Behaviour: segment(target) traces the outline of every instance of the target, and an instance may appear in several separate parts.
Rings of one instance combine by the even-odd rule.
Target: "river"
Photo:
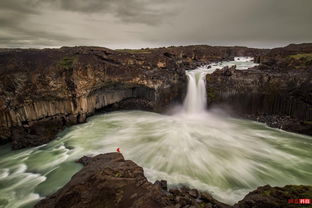
[[[283,186],[287,184],[299,184],[312,185],[312,161],[311,157],[312,137],[287,132],[269,127],[263,124],[252,121],[232,118],[217,110],[206,111],[205,75],[212,72],[216,69],[235,64],[239,70],[245,70],[255,65],[249,57],[236,57],[235,61],[212,64],[210,67],[206,66],[187,72],[188,80],[187,95],[183,104],[177,107],[169,114],[163,114],[141,111],[119,111],[97,115],[90,117],[86,123],[69,127],[59,134],[57,139],[45,145],[16,151],[12,151],[9,145],[0,146],[0,207],[12,208],[23,207],[31,207],[41,198],[51,194],[68,182],[73,175],[83,167],[74,161],[85,155],[93,155],[115,151],[119,147],[125,158],[132,160],[144,168],[146,177],[152,182],[158,179],[166,179],[170,186],[186,185],[209,192],[217,199],[226,203],[232,204],[240,200],[250,191],[261,185]]]

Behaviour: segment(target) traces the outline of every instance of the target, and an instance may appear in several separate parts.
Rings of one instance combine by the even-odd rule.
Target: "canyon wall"
[[[238,115],[243,115],[244,117],[264,122],[273,127],[306,134],[312,135],[312,44],[303,44],[299,45],[293,45],[283,48],[274,49],[266,54],[255,58],[261,64],[253,69],[245,70],[236,70],[235,67],[218,70],[212,74],[207,76],[207,88],[208,102],[211,106],[222,105]]]
[[[58,49],[0,49],[0,142],[12,141],[12,145],[15,149],[43,144],[54,138],[58,132],[66,126],[84,122],[88,116],[92,115],[98,110],[111,107],[115,109],[142,109],[161,112],[169,105],[175,102],[182,102],[187,82],[184,70],[194,68],[199,65],[217,61],[233,59],[234,56],[246,54],[256,56],[264,54],[267,50],[262,50],[238,47],[185,46],[187,47],[175,47],[152,49],[130,50],[113,50],[97,47],[65,47]]]

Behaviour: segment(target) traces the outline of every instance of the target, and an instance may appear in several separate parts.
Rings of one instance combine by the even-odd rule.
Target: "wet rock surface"
[[[269,126],[273,128],[277,128],[292,132],[295,132],[308,135],[312,135],[312,131],[311,124],[309,121],[304,121],[297,119],[293,118],[290,116],[270,115],[256,115],[249,114],[245,115],[244,114],[244,118],[257,121],[258,122],[264,123]]]
[[[122,154],[118,153],[108,153],[90,157],[83,157],[78,161],[85,166],[79,172],[72,177],[71,181],[53,195],[49,196],[38,203],[35,207],[39,208],[60,207],[95,208],[100,207],[115,208],[148,208],[159,208],[163,207],[182,208],[227,208],[231,207],[240,208],[244,208],[295,207],[299,204],[289,204],[287,200],[294,199],[312,199],[312,186],[286,186],[282,188],[266,186],[260,187],[256,190],[250,193],[242,200],[233,206],[226,205],[214,199],[210,194],[186,187],[182,187],[174,189],[168,189],[166,180],[157,181],[153,184],[148,181],[144,175],[143,169],[130,160],[124,160]]]

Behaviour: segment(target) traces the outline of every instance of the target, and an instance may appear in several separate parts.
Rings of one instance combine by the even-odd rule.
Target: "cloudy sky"
[[[291,43],[312,42],[312,0],[0,0],[0,47],[53,47],[83,45],[93,45],[114,48],[134,48],[197,44],[222,45],[242,45],[256,47],[275,47]]]

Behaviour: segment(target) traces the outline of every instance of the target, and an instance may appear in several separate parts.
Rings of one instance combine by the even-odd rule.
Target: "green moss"
[[[57,64],[59,67],[67,69],[72,68],[75,61],[76,61],[76,57],[64,57],[64,58],[60,60]]]
[[[302,54],[290,55],[289,58],[300,60],[298,59],[305,59],[307,61],[311,61],[312,59],[312,53],[304,53]]]
[[[209,81],[211,81],[212,78],[210,74],[207,74],[206,76],[206,80]]]
[[[273,95],[277,94],[279,90],[281,85],[279,81],[275,80],[272,80],[272,81],[265,83],[263,87],[263,91],[267,93],[267,94],[271,94]]]
[[[270,196],[272,192],[272,190],[267,190],[262,193],[264,196]]]
[[[151,53],[151,50],[147,48],[148,49],[116,49],[116,51],[130,53]]]
[[[211,102],[212,101],[217,97],[215,91],[211,88],[208,86],[207,90],[207,94],[208,100]],[[206,81],[208,82],[212,80],[212,76],[209,74],[207,74],[206,77]]]
[[[203,208],[206,207],[206,203],[205,202],[201,202],[200,201],[199,206]]]
[[[312,127],[312,121],[304,121],[303,123],[307,125],[311,125]]]
[[[311,198],[312,196],[312,186],[308,186],[298,185],[300,186],[292,185],[288,185],[283,188],[271,188],[262,192],[262,195],[267,196],[275,197],[279,197],[283,196],[287,198]]]
[[[214,101],[217,97],[217,96],[213,89],[209,88],[207,89],[207,93],[208,101],[209,103]]]
[[[122,174],[118,172],[116,174],[115,172],[115,177],[119,177],[118,178],[122,176]]]

